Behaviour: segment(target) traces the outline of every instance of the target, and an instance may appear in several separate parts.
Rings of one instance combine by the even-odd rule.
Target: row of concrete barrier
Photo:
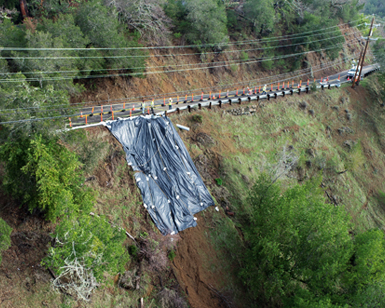
[[[292,95],[297,94],[299,95],[303,92],[307,94],[310,90],[309,86],[294,89],[278,91],[270,93],[262,94],[243,95],[239,97],[219,99],[205,102],[201,102],[180,107],[174,108],[157,113],[157,115],[162,115],[172,113],[179,113],[184,110],[188,110],[190,113],[192,108],[198,107],[198,109],[205,107],[211,109],[212,106],[217,106],[222,107],[223,104],[230,104],[228,105],[237,104],[242,104],[242,102],[258,101],[264,99],[270,100],[272,98],[276,98],[280,96],[284,97],[287,95]],[[336,87],[340,87],[341,83],[334,84],[323,84],[316,87],[322,90],[329,89]]]

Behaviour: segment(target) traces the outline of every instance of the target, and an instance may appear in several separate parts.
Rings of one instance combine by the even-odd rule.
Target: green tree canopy
[[[366,0],[365,3],[364,12],[369,15],[376,14],[382,17],[385,17],[385,2],[382,0]]]
[[[57,137],[45,138],[38,134],[33,140],[27,137],[18,139],[16,143],[9,140],[0,147],[0,159],[5,162],[5,174],[3,178],[3,187],[7,193],[28,203],[28,206],[31,211],[37,209],[43,212],[48,220],[55,221],[57,217],[77,215],[81,211],[86,214],[92,209],[95,199],[94,193],[87,187],[83,185],[84,181],[77,156],[59,143]]]
[[[270,0],[246,0],[244,8],[245,16],[251,21],[256,32],[259,33],[268,32],[266,33],[272,32],[275,22],[274,1]]]
[[[323,202],[322,195],[318,187],[319,182],[309,182],[302,186],[297,185],[287,190],[281,194],[281,188],[276,184],[270,184],[269,177],[261,176],[251,191],[248,202],[253,205],[250,224],[246,229],[245,235],[250,247],[246,255],[246,265],[242,272],[242,276],[247,282],[257,298],[260,292],[268,299],[287,299],[293,296],[308,300],[321,296],[326,293],[335,292],[335,283],[336,277],[346,270],[348,261],[352,253],[353,247],[348,231],[349,227],[349,221],[343,209],[337,208]]]
[[[353,237],[349,233],[351,225],[346,212],[342,206],[337,207],[325,203],[322,190],[319,188],[320,180],[308,182],[301,186],[297,184],[283,192],[278,184],[272,184],[269,177],[262,175],[257,181],[247,200],[252,206],[249,225],[245,227],[245,238],[249,245],[244,258],[245,265],[241,272],[241,276],[255,297],[261,299],[267,303],[285,307],[359,307],[380,307],[384,305],[385,295],[385,240],[382,230],[371,230]]]
[[[176,26],[175,31],[185,35],[187,40],[191,43],[209,45],[209,47],[215,47],[219,44],[224,44],[228,42],[227,27],[227,17],[225,7],[222,2],[214,0],[188,0],[184,1],[180,0],[171,0],[166,7],[166,12],[173,20]]]
[[[125,49],[121,50],[107,49],[110,48],[120,48],[141,47],[133,37],[130,41],[127,37],[126,27],[118,21],[118,14],[115,8],[112,7],[108,8],[99,1],[96,0],[83,3],[79,8],[76,15],[76,23],[80,28],[89,38],[93,47],[108,48],[102,53],[105,57],[105,67],[113,69],[130,70],[136,72],[144,72],[146,53],[142,50]]]

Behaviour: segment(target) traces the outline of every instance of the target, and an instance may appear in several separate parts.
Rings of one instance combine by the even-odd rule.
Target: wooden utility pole
[[[369,44],[370,38],[372,35],[373,30],[373,26],[375,18],[373,16],[370,28],[370,30],[365,47],[361,61],[361,63],[360,68],[358,65],[359,70],[359,73],[357,77],[357,69],[356,72],[353,80],[352,87],[353,89],[355,86],[356,79],[360,80],[358,79],[361,77],[364,61],[367,49]]]
[[[359,68],[361,64],[362,54],[363,56],[363,50],[361,50],[360,56],[357,64],[355,74],[353,78],[352,87],[353,89],[355,86],[355,79],[357,75]]]

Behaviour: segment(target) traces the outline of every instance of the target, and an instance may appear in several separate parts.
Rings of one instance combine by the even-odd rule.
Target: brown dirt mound
[[[209,231],[210,227],[208,223],[211,219],[213,208],[206,209],[205,218],[198,214],[198,226],[194,228],[190,228],[184,231],[179,234],[181,239],[178,243],[176,254],[173,264],[174,271],[178,280],[187,296],[191,307],[196,308],[207,308],[224,307],[222,302],[212,289],[220,289],[221,284],[225,276],[219,268],[214,272],[207,269],[210,263],[220,259],[217,252],[213,247],[206,235]]]

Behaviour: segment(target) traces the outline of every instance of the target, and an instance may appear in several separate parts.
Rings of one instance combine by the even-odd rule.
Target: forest
[[[111,223],[106,216],[93,217],[89,215],[95,208],[98,192],[87,185],[85,175],[96,159],[93,153],[82,146],[86,141],[85,131],[61,132],[62,120],[79,109],[70,102],[90,87],[93,79],[122,77],[128,82],[136,78],[145,79],[151,48],[181,46],[192,49],[203,64],[208,53],[222,54],[230,45],[259,47],[257,40],[265,39],[264,47],[276,47],[262,51],[260,57],[268,59],[300,51],[320,49],[333,45],[325,54],[332,60],[337,58],[344,41],[338,26],[331,32],[319,34],[315,43],[311,37],[293,38],[288,42],[296,46],[279,48],[283,43],[274,37],[307,33],[343,23],[353,27],[365,20],[365,14],[385,15],[385,4],[379,0],[367,0],[365,4],[358,0],[247,0],[243,1],[219,0],[78,0],[70,1],[48,0],[0,0],[0,159],[1,191],[23,205],[32,213],[55,225],[51,245],[41,264],[53,271],[58,279],[68,274],[68,264],[77,269],[86,269],[84,279],[89,282],[76,296],[87,301],[95,288],[105,283],[104,273],[116,274],[124,271],[128,260],[136,258],[136,247],[127,245],[125,231]],[[353,221],[342,207],[335,207],[325,201],[321,185],[322,177],[316,177],[300,184],[285,187],[268,174],[262,173],[249,190],[247,198],[248,212],[241,218],[245,249],[238,276],[252,299],[262,303],[264,307],[379,307],[385,305],[385,240],[382,228],[355,231]],[[266,72],[273,70],[288,72],[301,69],[304,57],[300,55],[288,61],[270,61],[260,64],[259,70]],[[0,217],[0,254],[10,246],[11,227]],[[373,47],[378,63],[385,67],[385,41],[380,39]],[[377,74],[383,102],[385,98],[385,74],[383,70]],[[245,51],[237,61],[246,61],[249,56]]]

